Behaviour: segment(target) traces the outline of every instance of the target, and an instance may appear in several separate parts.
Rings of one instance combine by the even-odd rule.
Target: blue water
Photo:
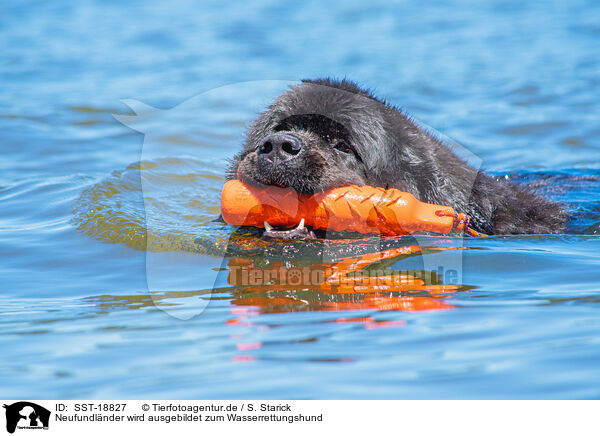
[[[0,398],[600,398],[600,3],[593,1],[440,1],[394,4],[380,1],[324,3],[237,2],[135,1],[123,7],[122,2],[93,0],[76,2],[4,1],[0,18],[0,278]],[[218,214],[218,198],[228,157],[240,146],[245,126],[283,86],[305,77],[346,77],[362,84],[461,145],[490,172],[534,183],[542,194],[565,203],[574,216],[569,235],[499,236],[484,239],[424,238],[413,253],[392,256],[385,266],[422,277],[418,288],[340,294],[318,286],[239,285],[233,271],[312,270],[347,253],[344,244],[295,246],[293,257],[280,246],[247,234],[237,240],[229,227],[212,221]],[[369,241],[381,248],[414,246],[414,240]],[[457,265],[459,280],[437,266]],[[126,127],[112,115],[134,116],[139,115]],[[223,256],[228,244],[238,250]]]

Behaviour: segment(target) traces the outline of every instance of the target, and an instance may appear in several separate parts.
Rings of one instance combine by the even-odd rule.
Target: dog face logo
[[[3,406],[6,410],[6,428],[9,433],[14,433],[16,428],[23,429],[48,429],[50,416],[51,412],[45,408],[34,403],[23,401]]]

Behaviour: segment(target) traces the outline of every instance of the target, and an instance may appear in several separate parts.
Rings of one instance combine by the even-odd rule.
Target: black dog
[[[395,188],[411,193],[421,201],[449,206],[471,216],[471,227],[487,234],[556,233],[564,231],[567,215],[559,204],[551,202],[506,181],[493,178],[467,164],[439,140],[419,127],[399,110],[379,100],[352,82],[321,79],[307,80],[283,93],[250,127],[243,150],[233,158],[227,178],[237,178],[247,183],[290,187],[300,193],[309,194],[351,184]]]

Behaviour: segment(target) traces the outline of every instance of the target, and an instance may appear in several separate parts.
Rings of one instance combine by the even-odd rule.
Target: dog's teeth
[[[269,232],[273,230],[272,229],[271,225],[266,221],[263,222],[265,230]]]
[[[297,230],[303,230],[304,228],[305,220],[306,219],[302,218],[298,226],[297,225]]]

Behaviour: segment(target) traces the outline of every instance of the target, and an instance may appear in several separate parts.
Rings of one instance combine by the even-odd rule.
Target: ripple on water
[[[179,250],[188,251],[199,251],[197,239],[210,236],[213,244],[205,250],[218,250],[218,241],[230,235],[223,224],[213,222],[219,214],[219,201],[221,181],[218,170],[209,163],[191,159],[164,158],[132,164],[122,171],[116,171],[99,183],[85,190],[74,205],[74,222],[79,229],[88,235],[106,242],[123,243],[138,250],[161,251]]]

